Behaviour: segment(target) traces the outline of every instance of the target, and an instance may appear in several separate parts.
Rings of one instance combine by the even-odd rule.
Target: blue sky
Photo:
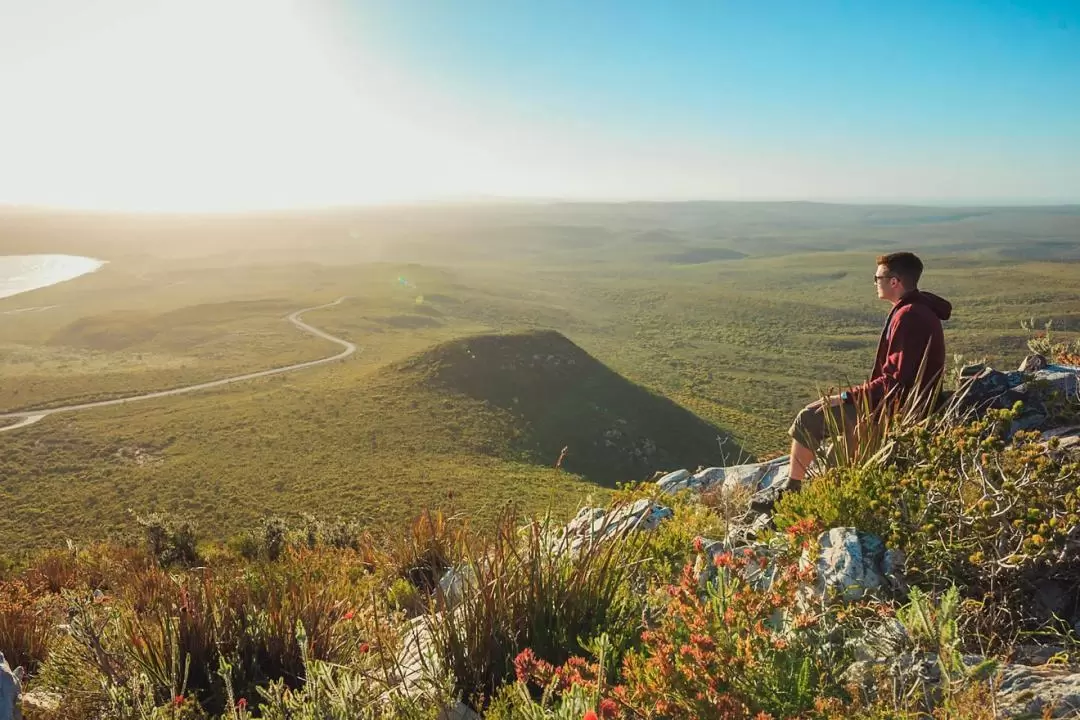
[[[0,122],[0,154],[7,147],[24,169],[0,168],[0,201],[112,206],[250,207],[487,196],[556,197],[591,199],[787,199],[967,202],[1080,202],[1080,2],[802,0],[646,2],[599,0],[326,0],[100,0],[88,7],[76,0],[0,1],[0,89],[24,111]],[[96,106],[92,130],[63,121],[79,92]],[[85,168],[103,164],[121,168],[106,181]],[[50,169],[65,169],[66,186],[54,172],[33,174],[49,154]],[[45,103],[39,88],[53,88]]]
[[[814,1],[752,2],[518,1],[419,1],[404,3],[354,2],[351,19],[378,45],[430,85],[510,115],[542,117],[553,123],[582,124],[646,143],[676,136],[709,144],[737,142],[745,149],[890,157],[931,154],[941,163],[994,163],[1001,159],[1064,180],[1058,197],[1080,198],[1080,176],[1071,171],[1080,159],[1080,2],[947,1],[943,2]],[[1035,183],[1032,195],[1047,195],[1048,184]],[[1015,197],[1028,196],[1025,184],[1017,182]],[[970,192],[979,194],[974,177]]]

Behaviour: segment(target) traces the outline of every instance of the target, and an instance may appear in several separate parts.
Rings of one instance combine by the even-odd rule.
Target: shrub
[[[0,581],[0,650],[12,668],[22,666],[32,673],[46,659],[50,642],[54,635],[61,605],[58,596],[32,591],[23,579]]]
[[[1080,581],[1080,561],[1070,543],[1080,528],[1080,468],[1075,457],[1058,451],[1056,439],[1044,443],[1037,432],[1016,432],[1007,443],[1006,438],[1022,408],[1018,405],[1010,410],[990,410],[983,418],[964,423],[939,418],[894,428],[886,439],[886,452],[864,465],[830,469],[807,484],[800,493],[788,494],[777,505],[776,523],[780,528],[813,516],[828,525],[849,525],[884,536],[889,547],[902,550],[906,558],[904,571],[910,582],[942,591],[955,582],[969,598],[987,602],[989,611],[980,616],[992,619],[983,630],[1002,637],[1019,628],[1030,628],[1037,611],[1035,604],[1036,582],[1052,580],[1074,588]]]
[[[224,703],[224,688],[217,670],[223,659],[231,662],[233,686],[251,701],[256,697],[256,687],[277,679],[295,687],[303,676],[304,657],[335,662],[351,662],[364,642],[368,647],[393,641],[387,629],[377,627],[376,614],[367,599],[372,596],[368,588],[353,583],[349,563],[351,555],[313,551],[245,568],[225,565],[172,576],[155,567],[132,576],[121,595],[105,603],[80,602],[73,607],[72,634],[89,653],[104,684],[127,686],[136,677],[144,678],[157,703],[175,696],[181,684],[209,710],[220,711]],[[297,645],[296,627],[304,627],[305,647]]]
[[[442,510],[425,510],[413,520],[403,532],[388,538],[391,544],[388,558],[384,561],[388,566],[390,573],[407,580],[422,591],[432,593],[444,572],[451,567],[464,552],[468,530],[463,519],[447,516]]]
[[[865,466],[842,466],[831,469],[805,483],[799,493],[785,493],[775,507],[773,521],[776,527],[782,530],[808,518],[816,519],[823,527],[854,527],[885,537],[890,530],[888,509],[883,500],[888,487],[899,482],[895,468],[874,464]]]
[[[161,512],[155,512],[145,516],[137,516],[137,522],[144,528],[147,545],[150,552],[164,567],[176,563],[192,566],[199,562],[196,546],[197,541],[195,524],[189,519],[178,519]]]
[[[1074,366],[1080,366],[1080,339],[1055,341],[1053,334],[1053,320],[1046,322],[1043,332],[1037,332],[1027,343],[1029,350],[1033,353],[1038,354],[1057,363]],[[1026,330],[1035,331],[1036,323],[1032,318],[1029,322],[1021,321],[1021,326]]]
[[[692,564],[685,565],[678,583],[667,588],[668,603],[657,625],[642,632],[642,649],[630,651],[623,660],[617,685],[605,687],[602,663],[573,657],[559,668],[527,649],[515,661],[518,685],[531,684],[541,691],[539,706],[558,708],[571,701],[577,711],[582,695],[575,688],[583,687],[594,698],[593,713],[606,718],[782,718],[807,716],[829,698],[844,698],[839,676],[847,665],[846,651],[835,636],[842,616],[870,609],[868,604],[845,608],[828,603],[808,603],[801,595],[814,580],[815,569],[800,562],[803,552],[812,553],[817,527],[805,522],[791,529],[784,541],[776,542],[770,557],[749,550],[717,556],[718,578],[702,595]],[[523,702],[501,694],[502,706]],[[569,717],[560,712],[532,717]]]
[[[356,666],[350,667],[313,659],[304,651],[303,685],[292,689],[282,680],[273,681],[265,688],[259,687],[261,717],[265,720],[291,720],[295,718],[346,718],[358,720],[434,720],[445,715],[445,709],[452,705],[453,697],[448,677],[427,682],[419,692],[409,695],[391,689],[386,682],[386,676]],[[297,625],[297,644],[301,649],[309,646],[302,625]],[[231,673],[226,666],[221,674],[227,678]],[[230,696],[230,706],[235,706]]]
[[[287,523],[282,517],[273,516],[264,519],[261,524],[261,534],[263,542],[263,548],[266,558],[271,561],[277,561],[285,551],[288,545],[289,528]]]

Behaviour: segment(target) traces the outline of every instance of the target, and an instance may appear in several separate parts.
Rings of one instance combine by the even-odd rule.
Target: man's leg
[[[820,445],[825,433],[824,410],[820,402],[814,402],[803,408],[795,419],[789,431],[792,440],[790,458],[789,478],[792,484],[797,487],[803,481],[815,455],[815,449]]]
[[[814,458],[814,451],[804,445],[797,440],[792,439],[790,455],[790,466],[789,477],[792,482],[801,484],[811,463]]]

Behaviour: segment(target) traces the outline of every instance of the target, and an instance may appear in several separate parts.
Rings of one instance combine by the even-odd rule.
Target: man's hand
[[[840,395],[832,395],[834,396],[829,396],[813,403],[812,405],[820,408],[829,407],[837,407],[843,404]]]

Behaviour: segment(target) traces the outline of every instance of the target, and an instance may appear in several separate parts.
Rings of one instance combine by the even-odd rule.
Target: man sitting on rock
[[[942,379],[946,355],[941,321],[950,318],[951,306],[949,302],[933,294],[920,291],[917,286],[923,270],[923,262],[911,252],[898,252],[878,257],[874,280],[878,298],[888,301],[893,305],[881,334],[872,373],[867,382],[810,404],[799,413],[789,431],[792,438],[789,488],[798,489],[816,452],[832,427],[846,433],[849,442],[855,442],[855,432],[860,419],[899,407],[918,383],[920,399],[929,397]]]

